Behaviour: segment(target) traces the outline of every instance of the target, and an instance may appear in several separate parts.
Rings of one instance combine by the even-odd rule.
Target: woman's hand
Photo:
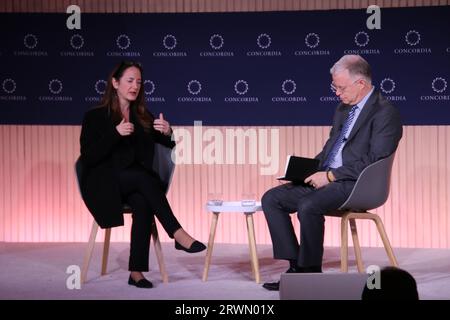
[[[154,122],[154,129],[158,131],[159,131],[165,135],[170,135],[172,131],[170,127],[170,124],[163,118],[163,114],[161,112],[159,115],[159,119],[155,119]]]
[[[134,129],[134,125],[132,123],[128,122],[125,121],[125,119],[121,119],[123,120],[116,126],[116,130],[118,131],[121,136],[127,136],[133,133]]]

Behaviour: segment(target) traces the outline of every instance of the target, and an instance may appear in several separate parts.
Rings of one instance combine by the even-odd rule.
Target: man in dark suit
[[[378,92],[374,88],[371,82],[371,69],[366,60],[357,55],[345,55],[330,69],[332,85],[341,101],[336,110],[329,138],[321,151],[315,158],[320,159],[319,171],[306,178],[303,184],[288,183],[268,190],[262,198],[262,206],[268,225],[273,244],[274,258],[288,260],[291,265],[286,273],[307,272],[321,272],[323,249],[325,214],[339,208],[349,196],[361,171],[370,164],[395,152],[402,134],[402,126],[397,109]],[[300,246],[294,231],[289,215],[296,211],[300,224]],[[269,290],[279,290],[279,281],[262,285]]]

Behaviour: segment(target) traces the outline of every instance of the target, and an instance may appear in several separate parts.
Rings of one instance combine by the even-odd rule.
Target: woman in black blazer
[[[86,113],[83,120],[80,140],[81,150],[81,160],[86,168],[81,179],[81,190],[85,203],[101,228],[110,228],[124,224],[122,209],[123,201],[132,207],[132,220],[129,268],[131,272],[128,283],[137,287],[151,288],[153,284],[143,276],[142,272],[148,271],[148,263],[151,227],[155,214],[169,236],[175,239],[175,248],[191,253],[202,251],[206,249],[205,245],[192,238],[181,226],[174,215],[167,200],[162,183],[157,173],[152,170],[155,143],[159,143],[171,148],[176,144],[171,139],[172,131],[168,122],[164,119],[162,113],[157,120],[146,108],[142,86],[142,66],[136,62],[123,62],[115,67],[108,80],[105,94],[100,105]]]

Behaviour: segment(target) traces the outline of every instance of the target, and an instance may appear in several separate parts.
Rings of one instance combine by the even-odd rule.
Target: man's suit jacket
[[[80,183],[80,188],[84,202],[101,228],[110,228],[124,224],[122,209],[122,203],[114,158],[114,153],[118,144],[123,137],[118,133],[112,120],[108,108],[100,107],[88,111],[84,116],[80,138],[81,158],[84,168]],[[130,120],[134,123],[133,144],[135,158],[148,172],[153,172],[154,143],[160,143],[172,149],[175,145],[170,137],[162,134],[151,127],[149,131],[145,131],[138,121],[133,121],[134,115],[130,109]]]
[[[359,175],[363,169],[372,163],[380,159],[387,157],[395,151],[402,136],[402,127],[400,117],[397,109],[377,91],[374,90],[362,110],[349,135],[345,145],[342,151],[342,166],[331,170],[337,181],[356,181]],[[315,157],[320,160],[320,167],[322,165],[338,137],[350,110],[351,106],[341,103],[337,108],[334,116],[333,123],[329,138],[323,148],[322,152]]]

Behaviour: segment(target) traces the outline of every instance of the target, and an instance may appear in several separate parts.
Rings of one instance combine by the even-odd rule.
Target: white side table
[[[215,205],[221,203],[215,203],[209,200],[205,208],[209,211],[213,213],[207,250],[202,281],[207,280],[210,265],[214,242],[216,229],[219,216],[219,213],[230,212],[239,212],[244,213],[246,220],[249,244],[252,270],[256,283],[260,283],[260,278],[259,265],[256,248],[255,234],[254,230],[253,213],[262,210],[261,203],[256,201],[223,201],[221,205]]]

